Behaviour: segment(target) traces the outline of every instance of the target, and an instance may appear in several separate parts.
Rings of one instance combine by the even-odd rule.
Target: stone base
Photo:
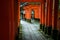
[[[52,37],[54,40],[58,40],[58,30],[54,30],[56,29],[52,30]]]

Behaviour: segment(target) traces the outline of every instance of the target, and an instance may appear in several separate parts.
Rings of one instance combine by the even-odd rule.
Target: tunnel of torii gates
[[[32,8],[34,9],[35,13],[35,18],[41,19],[40,20],[40,29],[41,29],[46,33],[49,35],[51,35],[52,33],[53,37],[55,37],[56,38],[58,34],[59,36],[58,37],[59,39],[60,33],[60,16],[59,18],[60,14],[60,10],[58,13],[58,2],[59,4],[58,0],[53,0],[55,1],[51,0],[28,0],[30,1],[26,0],[3,0],[5,1],[1,0],[2,5],[1,8],[1,12],[0,17],[2,17],[0,20],[1,25],[0,26],[0,39],[5,40],[15,40],[15,38],[18,34],[18,29],[20,25],[20,2],[40,2],[41,4],[40,5],[36,5],[35,7],[35,5],[33,6],[29,5],[30,8],[31,6],[31,9],[27,7],[25,7],[26,14],[24,15],[26,15],[25,18],[27,19],[31,19],[31,17],[30,12]],[[28,10],[29,10],[29,11],[28,12]]]

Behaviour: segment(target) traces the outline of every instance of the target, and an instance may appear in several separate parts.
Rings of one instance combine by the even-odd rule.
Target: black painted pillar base
[[[24,17],[23,20],[26,20]]]
[[[52,26],[48,26],[50,27],[47,27],[47,34],[50,35],[51,35],[52,31]]]
[[[33,19],[38,22],[40,21],[40,19],[36,18]]]
[[[31,20],[30,19],[26,19],[27,22],[31,23]]]
[[[26,18],[23,19],[26,21]]]
[[[60,40],[60,31],[58,34],[58,40]]]
[[[15,40],[18,40],[19,38],[19,26],[18,29],[18,34],[15,35]]]
[[[40,29],[42,29],[42,24],[40,24]]]
[[[44,33],[47,34],[47,27],[45,25],[44,29]]]
[[[58,30],[54,29],[53,31],[52,29],[52,38],[55,40],[59,39],[58,38]]]
[[[19,39],[18,35],[16,35],[15,40],[18,40]]]
[[[42,31],[44,31],[44,29],[45,25],[42,25]]]

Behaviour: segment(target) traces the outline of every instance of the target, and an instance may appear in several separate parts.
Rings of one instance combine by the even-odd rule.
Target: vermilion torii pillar
[[[18,14],[17,12],[18,20],[18,26],[20,26],[20,2],[18,0]]]
[[[42,29],[44,32],[45,22],[45,2],[44,2],[40,5],[42,5]]]
[[[53,0],[53,9],[52,20],[52,33],[54,40],[58,40],[57,39],[58,35],[57,37],[58,34],[57,23],[58,11],[59,0]],[[60,38],[59,37],[59,39],[60,39]]]
[[[51,4],[53,4],[53,0],[48,0],[48,8],[47,6],[48,10],[48,16],[47,14],[48,18],[47,30],[48,35],[51,35],[52,27],[52,9],[53,5]]]
[[[40,29],[42,29],[42,2],[40,5],[39,12],[40,10],[40,15],[39,13],[40,16],[39,15],[40,18]]]
[[[44,29],[45,33],[47,33],[47,29],[48,25],[47,27],[48,21],[48,0],[45,0],[45,31]]]

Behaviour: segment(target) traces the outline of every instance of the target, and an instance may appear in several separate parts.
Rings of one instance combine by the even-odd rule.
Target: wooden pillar
[[[18,34],[18,0],[17,1],[15,0],[14,3],[14,17],[15,29],[15,36],[19,35]]]
[[[18,14],[17,12],[18,16],[17,14],[18,18],[18,26],[20,26],[20,2],[18,0]]]
[[[45,3],[45,33],[47,33],[48,21],[48,0],[46,0]]]
[[[9,7],[10,1],[11,0],[3,0],[5,1],[1,0],[0,1],[0,6],[1,4],[0,8],[1,12],[0,10],[0,40],[9,40],[9,15],[10,9],[9,11],[10,7],[9,9],[10,5]]]
[[[53,1],[54,0],[48,0],[48,16],[47,14],[48,18],[48,22],[47,27],[48,25],[47,30],[48,35],[51,35],[52,27],[52,9],[53,5],[52,7]]]
[[[9,9],[10,10],[9,13],[9,40],[15,40],[15,28],[14,17],[14,0],[10,0]]]
[[[54,39],[57,40],[58,31],[57,28],[57,23],[58,11],[58,6],[59,0],[53,0],[54,5],[53,3],[54,8],[53,6],[54,9],[52,10],[54,10],[52,16],[53,14],[52,18],[53,16],[52,22],[52,26],[53,30],[52,28],[52,34]]]
[[[9,40],[15,40],[16,38],[17,36],[18,38],[18,23],[20,20],[19,19],[19,15],[20,17],[19,12],[19,7],[18,0],[10,0],[9,9],[10,10],[9,13],[9,24],[10,22],[9,27]],[[19,21],[18,21],[18,20],[19,20]]]
[[[19,3],[18,2],[20,1],[16,0],[14,2],[14,19],[15,31],[15,39],[17,40],[19,31],[18,23],[18,19],[20,22],[19,18],[20,14],[19,16]]]
[[[56,21],[58,21],[57,25],[58,31],[58,40],[60,40],[60,7],[59,9],[60,5],[60,0],[59,0],[59,4],[58,11],[58,20]]]
[[[42,3],[42,29],[44,32],[45,22],[45,3]]]
[[[42,2],[40,5],[40,10],[39,8],[40,14],[39,12],[40,17],[39,15],[40,19],[40,29],[42,29]]]

